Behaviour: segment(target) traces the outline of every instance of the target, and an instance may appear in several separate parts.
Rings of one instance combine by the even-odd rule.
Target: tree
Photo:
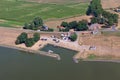
[[[28,24],[29,23],[25,23],[23,29],[28,29],[35,30],[39,29],[39,27],[43,26],[43,21],[40,17],[36,17],[35,19],[34,17],[34,20]]]
[[[69,28],[71,29],[75,29],[78,25],[77,21],[73,21],[69,23]]]
[[[75,33],[71,34],[70,39],[72,41],[76,41],[77,39],[77,35],[78,34]]]
[[[70,26],[69,25],[67,22],[63,22],[62,21],[61,26],[66,27]]]
[[[35,24],[31,22],[29,25],[29,29],[33,30],[37,29],[35,26]]]
[[[86,12],[87,15],[92,15],[95,17],[91,19],[91,22],[92,24],[97,23],[103,24],[112,25],[115,23],[118,23],[118,15],[116,14],[111,13],[104,10],[103,9],[101,5],[101,0],[92,0],[89,6],[88,7],[87,11]]]
[[[16,42],[14,43],[18,44],[25,43],[26,40],[28,36],[27,37],[27,33],[24,32],[20,34],[17,38]]]
[[[78,26],[76,28],[77,31],[84,31],[88,29],[87,22],[88,21],[83,20],[78,22]]]
[[[108,24],[106,25],[111,26],[114,24],[113,19],[110,18],[108,21]]]
[[[105,18],[99,18],[98,21],[99,24],[106,24]]]
[[[36,27],[43,26],[43,20],[39,17],[35,17],[37,18],[34,18],[33,22],[35,26]]]
[[[29,29],[29,24],[27,23],[25,23],[23,29]]]
[[[97,17],[93,17],[92,19],[91,17],[91,22],[92,24],[97,23],[98,23],[98,21]]]
[[[90,15],[91,13],[91,6],[89,4],[87,11],[86,10],[86,15]]]
[[[100,16],[101,15],[103,10],[101,5],[101,1],[99,0],[92,0],[86,12],[87,15],[90,15],[91,14],[95,16],[96,17]]]
[[[118,23],[118,18],[119,18],[117,14],[115,14],[105,11],[103,11],[103,14],[102,14],[105,19],[105,21],[108,23],[106,24],[110,26],[113,25],[114,23]]]
[[[38,33],[34,33],[33,38],[36,43],[40,38],[40,34]]]
[[[29,47],[33,46],[35,42],[34,42],[33,38],[29,38],[25,41],[25,45],[28,47]]]
[[[20,44],[20,42],[18,38],[15,42],[16,45]]]
[[[116,14],[112,14],[112,16],[114,23],[118,23],[119,16]]]

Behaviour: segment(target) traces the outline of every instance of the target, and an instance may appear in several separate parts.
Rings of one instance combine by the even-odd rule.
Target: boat
[[[53,53],[53,51],[52,50],[48,50],[48,53]]]

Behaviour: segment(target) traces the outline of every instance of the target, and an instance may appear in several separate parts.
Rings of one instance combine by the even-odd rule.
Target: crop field
[[[26,22],[32,21],[34,17],[38,17],[38,16],[44,19],[44,21],[50,19],[48,20],[53,19],[64,18],[74,16],[80,15],[84,15],[89,4],[88,2],[84,3],[71,3],[71,2],[59,4],[55,3],[56,4],[52,3],[44,3],[32,2],[28,2],[28,0],[27,1],[23,0],[0,0],[0,26],[1,26],[18,27],[23,25]]]
[[[91,0],[25,0],[31,2],[46,3],[60,3],[58,4],[65,3],[72,3],[85,2],[89,2]]]

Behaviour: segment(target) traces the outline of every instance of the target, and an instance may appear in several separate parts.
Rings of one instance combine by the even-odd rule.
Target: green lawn
[[[60,4],[56,4],[40,3],[26,2],[23,0],[0,0],[0,18],[1,20],[5,20],[5,22],[0,22],[0,27],[1,25],[4,26],[10,26],[21,25],[32,20],[33,20],[34,17],[39,16],[45,20],[50,19],[62,18],[67,17],[78,15],[82,15],[85,14],[86,10],[88,6],[88,3],[74,3]]]

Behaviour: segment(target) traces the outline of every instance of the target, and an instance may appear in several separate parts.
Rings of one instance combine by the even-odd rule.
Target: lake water
[[[77,64],[73,62],[72,57],[75,54],[71,53],[60,53],[62,60],[59,61],[55,59],[48,57],[38,55],[34,54],[30,54],[16,50],[7,48],[0,47],[0,80],[120,80],[120,65],[119,63],[115,63],[97,62],[81,62]]]

